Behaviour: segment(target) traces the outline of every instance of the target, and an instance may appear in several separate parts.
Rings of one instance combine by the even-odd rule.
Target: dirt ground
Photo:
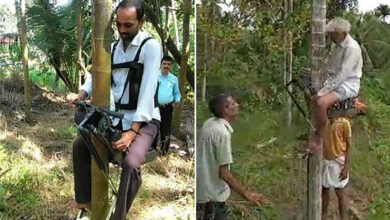
[[[0,205],[0,219],[73,219],[78,212],[69,208],[68,204],[73,198],[72,142],[77,136],[76,127],[73,121],[74,108],[66,102],[64,98],[39,88],[33,85],[33,121],[26,124],[22,110],[23,96],[23,83],[10,81],[0,84],[1,109],[0,114],[0,198],[5,200]],[[194,198],[194,157],[186,155],[183,142],[177,141],[172,143],[177,147],[168,157],[159,157],[154,161],[142,166],[142,172],[143,184],[127,219],[195,219]],[[119,168],[111,168],[110,172],[117,180],[120,172]]]

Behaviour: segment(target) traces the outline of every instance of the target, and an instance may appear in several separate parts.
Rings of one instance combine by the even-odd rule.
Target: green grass
[[[295,147],[303,147],[305,143],[296,138],[306,132],[308,125],[298,112],[294,112],[294,125],[290,128],[286,126],[284,110],[279,106],[273,106],[265,104],[257,104],[255,109],[243,111],[237,122],[233,123],[232,147],[234,164],[230,167],[238,179],[250,187],[264,194],[272,200],[272,205],[260,209],[254,207],[240,206],[233,203],[230,204],[234,219],[287,219],[296,218],[305,213],[306,179],[306,162],[301,159],[294,150]],[[376,79],[367,79],[363,80],[362,95],[363,102],[369,105],[368,115],[353,119],[353,142],[350,186],[354,197],[363,200],[363,211],[369,219],[386,219],[381,217],[390,215],[390,178],[389,174],[390,162],[390,108],[386,91],[375,82],[380,81],[385,86],[389,74],[378,72]],[[197,126],[199,130],[204,120],[211,116],[205,105],[198,102],[197,113]]]
[[[60,192],[60,189],[68,189],[68,191],[64,193],[54,195],[61,197],[69,197],[71,192],[69,187],[70,183],[66,181],[58,181],[59,177],[58,178],[59,173],[56,169],[62,169],[52,160],[53,166],[52,168],[42,161],[33,160],[20,152],[22,151],[10,151],[6,149],[12,147],[0,142],[0,167],[2,167],[2,171],[9,169],[11,170],[1,178],[0,191],[0,211],[0,219],[10,219],[15,218],[16,215],[25,217],[42,219],[48,217],[44,214],[53,211],[53,217],[58,210],[53,210],[53,207],[47,208],[49,207],[53,197],[53,192],[57,191]],[[44,212],[39,210],[47,210]]]
[[[75,124],[74,123],[70,124],[67,123],[62,125],[55,130],[55,134],[56,138],[63,139],[73,139],[77,138],[77,128]]]

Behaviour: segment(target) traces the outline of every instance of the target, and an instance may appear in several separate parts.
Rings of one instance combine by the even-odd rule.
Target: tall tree
[[[93,41],[92,76],[93,88],[98,88],[93,90],[92,103],[96,106],[108,109],[109,107],[110,90],[111,58],[111,48],[110,44],[111,40],[111,23],[110,21],[112,9],[112,0],[93,0],[92,17],[92,30],[93,34],[92,37]],[[108,208],[108,183],[95,161],[92,158],[92,164],[91,169],[92,175],[92,200],[91,204],[92,210],[92,219],[106,219]],[[92,139],[97,150],[105,166],[107,173],[108,171],[108,153],[106,148],[97,139]]]
[[[176,14],[177,6],[176,1],[173,1],[172,4],[172,15],[174,27],[175,37],[175,42],[177,47],[181,46],[179,44],[179,35],[177,22],[177,18]]]
[[[293,41],[291,32],[288,27],[286,30],[285,37],[285,44],[286,42],[285,51],[284,73],[284,85],[285,85],[292,80],[292,72],[293,56],[292,45],[293,47],[292,41]],[[292,102],[291,97],[288,97],[286,105],[287,121],[287,123],[290,127],[292,123]],[[292,16],[293,10],[293,0],[286,0],[284,1],[285,13],[285,20]],[[292,91],[292,86],[291,85],[287,88],[291,93]]]
[[[312,12],[311,35],[311,48],[310,55],[311,57],[312,85],[316,92],[321,88],[322,83],[325,78],[324,65],[325,32],[326,12],[326,0],[312,0]],[[322,204],[321,194],[322,184],[322,175],[321,177],[322,159],[323,154],[321,150],[316,150],[308,159],[308,201],[307,219],[314,220],[321,220]]]
[[[390,15],[390,8],[389,6],[384,4],[380,4],[375,10],[375,13],[379,15],[382,19],[383,22],[385,22],[385,20],[386,16]]]
[[[82,4],[81,0],[77,0],[77,60],[76,62],[82,65]],[[76,64],[76,77],[78,78],[77,82],[78,86],[78,88],[80,88],[81,82],[81,66]]]
[[[173,117],[173,124],[172,129],[174,134],[179,134],[180,132],[180,120],[181,116],[184,106],[185,92],[185,88],[187,84],[186,76],[187,70],[187,64],[189,56],[189,50],[190,26],[191,4],[191,0],[183,0],[183,33],[182,35],[183,37],[181,53],[182,54],[180,68],[179,83],[179,87],[180,91],[183,101],[181,101],[179,106],[175,109]]]
[[[32,101],[31,94],[31,90],[29,76],[29,72],[28,59],[29,61],[28,52],[27,35],[26,14],[26,4],[25,0],[20,0],[20,34],[21,38],[22,56],[22,61],[24,77],[24,93],[25,109],[26,119],[27,121],[31,120],[31,99]]]

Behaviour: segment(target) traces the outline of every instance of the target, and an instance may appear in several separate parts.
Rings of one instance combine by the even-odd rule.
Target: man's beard
[[[133,34],[125,33],[120,33],[120,37],[121,37],[123,41],[128,42],[130,43],[134,38],[137,34],[138,32],[137,30],[137,32]]]

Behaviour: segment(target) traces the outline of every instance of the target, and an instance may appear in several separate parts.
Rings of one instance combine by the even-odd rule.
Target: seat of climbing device
[[[358,97],[347,98],[346,100],[337,102],[328,109],[328,114],[329,118],[348,117],[352,118],[358,115],[364,115],[364,110],[366,109],[366,105],[361,102],[360,101]]]

